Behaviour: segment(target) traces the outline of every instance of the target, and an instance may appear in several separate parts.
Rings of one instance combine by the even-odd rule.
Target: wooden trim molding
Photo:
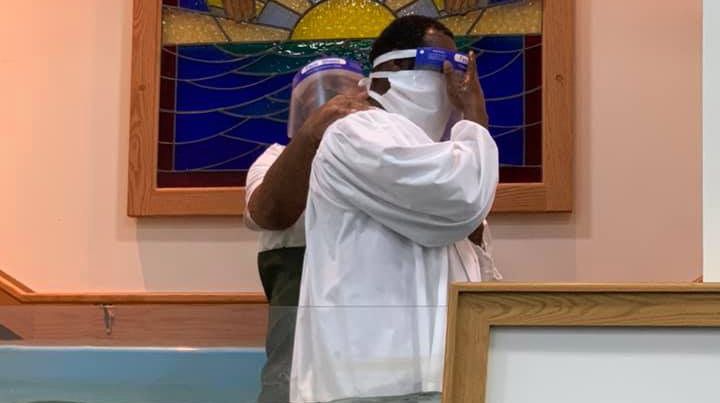
[[[444,403],[482,403],[486,401],[485,394],[491,328],[496,327],[690,327],[720,327],[720,284],[680,283],[656,284],[548,284],[478,283],[452,285],[449,309],[449,318],[444,380]]]
[[[4,283],[10,284],[16,289],[25,292],[31,293],[33,290],[2,270],[0,270],[0,281]]]
[[[129,162],[128,215],[133,216],[211,215],[239,215],[244,211],[244,188],[188,188],[158,189],[156,173],[158,149],[159,106],[162,0],[134,0],[133,29],[133,47],[131,85],[131,101]]]
[[[574,62],[575,26],[575,0],[544,0],[543,5],[543,65],[542,92],[543,183],[519,184],[505,183],[498,186],[493,213],[521,212],[568,212],[572,210],[574,202],[574,128],[575,104],[574,100],[575,82]]]
[[[0,344],[56,346],[105,346],[182,347],[261,347],[265,345],[268,314],[268,305],[264,304],[149,304],[101,305],[63,304],[59,305],[43,304],[25,304],[13,306],[0,306]],[[112,319],[110,323],[107,319],[109,314]]]
[[[190,292],[169,292],[165,293],[151,292],[119,293],[41,293],[35,292],[8,274],[0,271],[0,305],[39,304],[181,304],[226,304],[239,305],[248,304],[263,305],[268,303],[264,294],[260,292],[216,293]]]
[[[156,171],[158,150],[161,32],[162,0],[134,0],[132,65],[128,204],[127,211],[129,216],[241,215],[244,211],[244,187],[191,188],[158,188]],[[493,212],[560,212],[571,211],[573,206],[574,102],[574,18],[575,0],[544,0],[543,5],[543,110],[542,115],[543,179],[542,183],[524,184],[506,183],[499,185]]]
[[[240,347],[263,347],[265,342],[269,306],[263,293],[37,293],[6,273],[0,271],[0,344],[56,345],[67,346],[87,345],[94,346],[127,346],[210,347],[217,346]]]

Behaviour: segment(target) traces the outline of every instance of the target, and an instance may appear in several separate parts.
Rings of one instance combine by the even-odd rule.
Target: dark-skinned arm
[[[306,205],[312,161],[325,131],[332,123],[356,111],[368,109],[368,105],[364,101],[366,94],[358,95],[339,95],[311,114],[292,140],[268,170],[262,182],[251,195],[247,208],[253,222],[263,229],[277,231],[286,229],[294,225],[305,209]]]

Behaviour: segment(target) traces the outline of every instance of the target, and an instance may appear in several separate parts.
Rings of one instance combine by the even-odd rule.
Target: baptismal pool
[[[244,348],[138,348],[2,346],[0,350],[0,403],[62,402],[83,403],[251,403],[256,401],[260,387],[260,373],[265,360],[264,350]]]

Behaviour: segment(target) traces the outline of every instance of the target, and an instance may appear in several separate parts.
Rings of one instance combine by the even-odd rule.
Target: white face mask
[[[406,71],[382,72],[375,72],[370,74],[369,78],[387,78],[390,84],[390,88],[386,93],[382,94],[369,90],[369,96],[379,103],[386,111],[399,114],[407,118],[421,128],[434,141],[440,141],[445,134],[449,120],[454,111],[454,107],[449,99],[444,75],[440,72],[425,70],[404,70]],[[387,61],[415,57],[416,49],[389,52],[377,57],[372,67],[376,67]]]
[[[391,87],[385,94],[380,94],[374,91],[369,91],[369,96],[379,103],[386,111],[404,116],[422,129],[434,141],[440,141],[444,135],[453,107],[448,97],[444,75],[438,72],[419,70],[406,70],[408,71],[385,72],[377,72],[370,74],[370,78],[388,78]]]

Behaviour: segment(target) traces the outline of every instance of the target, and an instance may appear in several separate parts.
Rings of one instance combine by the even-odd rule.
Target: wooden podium
[[[575,328],[607,330],[611,328],[630,330],[647,327],[653,331],[676,331],[679,327],[693,331],[716,331],[720,326],[720,285],[691,283],[675,284],[531,284],[497,282],[493,283],[455,284],[451,286],[448,316],[449,320],[445,366],[443,402],[448,403],[486,403],[488,371],[488,360],[491,332],[503,327],[524,329],[543,328]],[[720,346],[720,333],[713,333],[708,340]],[[704,350],[694,351],[695,357],[704,356]],[[713,349],[714,358],[720,358],[720,354]],[[720,392],[715,398],[720,402]]]

